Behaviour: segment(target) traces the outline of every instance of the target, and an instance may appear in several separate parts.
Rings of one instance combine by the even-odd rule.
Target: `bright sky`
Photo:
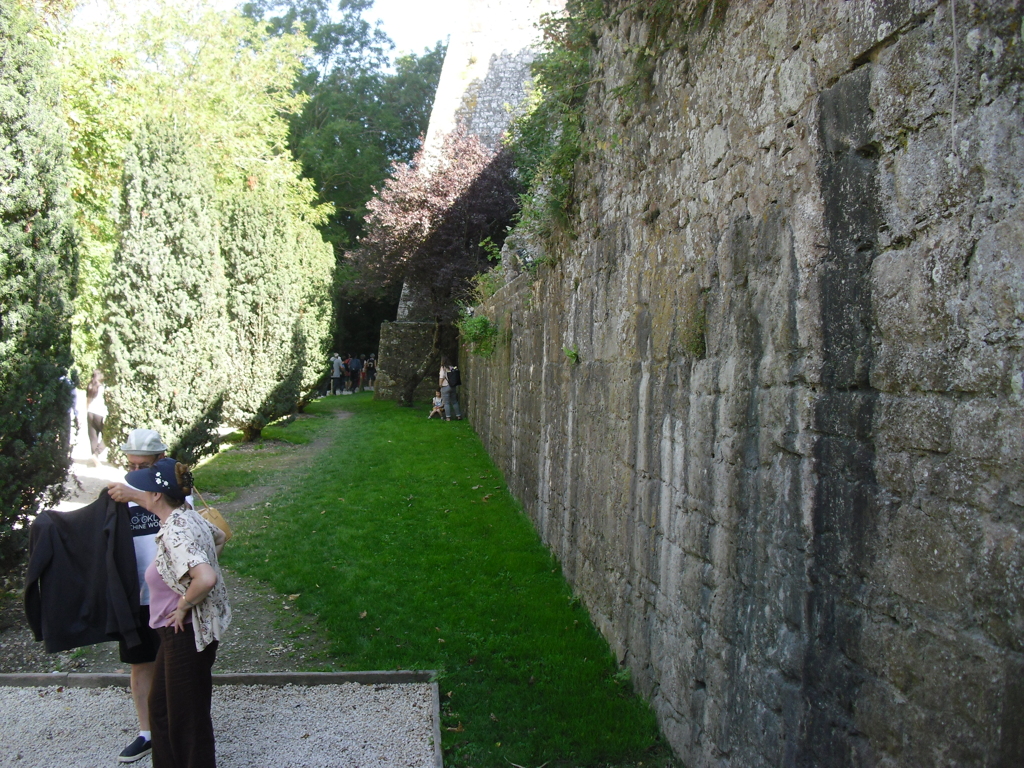
[[[421,54],[425,48],[432,48],[438,40],[446,41],[453,27],[463,4],[462,0],[374,0],[374,6],[363,15],[369,21],[381,20],[386,33],[396,44],[395,55],[411,52]],[[78,21],[86,23],[104,18],[104,8],[110,0],[83,0],[76,13]],[[211,0],[212,6],[225,10],[239,5],[239,0]],[[137,10],[145,4],[145,0],[137,0],[127,7]]]
[[[455,21],[462,3],[457,0],[374,0],[374,6],[363,15],[370,21],[381,20],[385,31],[396,44],[396,54],[414,52],[418,54],[422,53],[424,48],[432,48],[438,40],[445,41],[455,25]]]

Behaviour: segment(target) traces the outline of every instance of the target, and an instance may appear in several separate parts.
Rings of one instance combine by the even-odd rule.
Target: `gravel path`
[[[337,765],[352,768],[435,768],[431,713],[432,693],[430,684],[372,685],[351,684],[307,686],[216,686],[212,706],[219,768],[330,768]],[[0,765],[21,768],[89,768],[115,764],[114,757],[133,736],[137,727],[129,693],[121,688],[10,688],[0,688]],[[150,758],[143,758],[137,765],[150,766]]]

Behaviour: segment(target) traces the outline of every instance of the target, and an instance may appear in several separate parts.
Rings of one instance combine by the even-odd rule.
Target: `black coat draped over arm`
[[[36,640],[43,640],[47,652],[57,652],[122,638],[130,648],[140,643],[137,627],[140,593],[132,534],[127,505],[114,502],[104,488],[96,502],[72,512],[43,511],[33,522],[30,531],[30,555],[25,594],[26,614]]]

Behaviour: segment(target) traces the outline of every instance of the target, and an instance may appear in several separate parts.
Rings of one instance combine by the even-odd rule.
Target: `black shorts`
[[[143,605],[140,609],[140,625],[138,629],[141,644],[129,649],[122,638],[119,642],[119,657],[122,663],[134,664],[147,663],[155,661],[160,641],[157,631],[149,626],[149,606]]]

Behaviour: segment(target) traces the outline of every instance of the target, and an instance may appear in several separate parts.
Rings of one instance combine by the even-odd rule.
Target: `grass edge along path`
[[[369,394],[318,400],[306,409],[310,417],[264,431],[266,437],[303,442],[334,433],[326,448],[309,457],[310,465],[296,469],[286,494],[232,517],[237,534],[224,553],[224,565],[294,598],[296,608],[314,615],[336,669],[436,669],[441,693],[443,746],[447,766],[656,766],[675,765],[648,705],[632,693],[627,675],[619,671],[607,645],[564,580],[559,565],[544,546],[467,422],[427,421],[425,408],[398,408],[391,402],[374,402]],[[228,451],[197,470],[197,484],[217,493],[236,492],[247,459]],[[354,413],[348,420],[335,418],[342,409]]]

